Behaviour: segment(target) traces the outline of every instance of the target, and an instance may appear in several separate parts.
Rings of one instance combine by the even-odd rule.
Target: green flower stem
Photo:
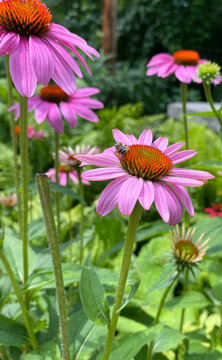
[[[162,296],[158,309],[155,319],[154,324],[155,326],[159,321],[159,320],[162,310],[163,307],[167,296],[172,287],[177,280],[179,276],[181,271],[179,271],[177,275],[173,281],[170,285],[170,286],[166,288]],[[147,360],[151,360],[153,355],[154,341],[151,341],[148,350],[147,356]]]
[[[56,183],[60,184],[59,183],[59,135],[55,130],[55,163],[56,179]],[[60,196],[59,192],[56,192],[56,207],[57,225],[58,237],[59,241],[61,240],[60,235],[61,237],[60,217]]]
[[[8,357],[4,346],[0,346],[0,351],[1,359],[4,360],[8,360]]]
[[[80,222],[80,260],[80,264],[82,264],[83,260],[84,242],[84,205],[82,201],[80,203],[80,217],[81,215]],[[84,188],[81,177],[81,168],[77,168],[78,179],[79,183],[79,193],[83,201],[84,197]]]
[[[21,234],[21,230],[22,224],[21,226],[22,221],[21,216],[22,212],[21,203],[21,198],[19,188],[19,177],[17,153],[17,141],[15,131],[15,126],[14,115],[12,111],[11,111],[9,117],[10,115],[10,130],[12,143],[13,155],[14,175],[14,182],[16,190],[18,201],[18,215],[20,232]],[[6,63],[5,61],[6,70],[8,85],[8,104],[10,108],[13,104],[13,88],[12,79],[10,74],[9,63],[9,55],[6,55],[5,58]]]
[[[184,282],[183,293],[187,292],[188,290],[188,282],[189,274],[189,270],[188,265],[185,269]],[[181,334],[183,330],[184,319],[185,315],[185,309],[182,309],[180,323],[179,330]],[[176,351],[176,355],[175,360],[178,360],[179,355],[179,351],[180,347],[179,345]]]
[[[211,85],[206,83],[206,82],[203,81],[203,85],[206,98],[211,108],[214,113],[220,124],[221,127],[222,125],[222,119],[219,111],[217,111],[214,105],[214,104],[211,92]]]
[[[29,316],[23,297],[22,293],[18,285],[12,269],[9,263],[2,250],[0,248],[0,258],[2,261],[5,267],[11,282],[13,288],[20,306],[21,310],[24,320],[30,339],[33,349],[37,349],[38,348],[38,344],[35,336],[33,330],[33,325],[30,320]]]
[[[184,129],[185,135],[186,149],[189,149],[189,139],[188,130],[187,113],[186,105],[187,99],[187,85],[188,84],[181,82],[181,88],[182,106],[183,113]]]
[[[108,360],[110,353],[119,315],[119,308],[121,307],[126,283],[129,270],[130,264],[136,232],[139,222],[142,208],[138,200],[129,218],[128,228],[123,252],[122,263],[118,283],[113,311],[112,317],[108,327],[108,332],[106,342],[105,350],[103,356],[103,360]]]
[[[28,99],[24,97],[20,96],[20,142],[21,164],[22,191],[21,197],[22,207],[22,231],[21,231],[23,243],[23,262],[24,280],[24,284],[28,278],[28,180],[29,176],[28,159]]]
[[[36,181],[40,199],[46,228],[48,239],[52,260],[55,279],[58,303],[60,324],[61,339],[62,349],[62,356],[63,360],[70,360],[69,348],[68,329],[67,325],[66,302],[62,271],[61,261],[56,228],[52,208],[51,203],[49,181],[47,176],[43,174],[36,174]]]

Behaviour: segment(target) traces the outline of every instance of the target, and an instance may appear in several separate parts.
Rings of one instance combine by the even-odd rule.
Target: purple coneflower
[[[200,56],[197,51],[189,50],[180,50],[175,52],[171,55],[165,53],[161,53],[154,56],[151,59],[148,63],[147,66],[148,69],[146,75],[151,76],[155,74],[159,77],[163,78],[167,77],[173,73],[175,73],[176,78],[182,82],[187,83],[191,83],[192,81],[201,82],[198,78],[198,65],[208,61],[200,58]]]
[[[75,155],[82,154],[92,155],[97,154],[100,152],[99,148],[95,146],[93,147],[89,146],[91,145],[84,146],[86,145],[79,146],[81,145],[77,145],[73,150],[71,147],[64,148],[64,150],[59,150],[59,161],[62,163],[72,166],[79,166],[80,162],[75,157]],[[55,153],[53,153],[53,158],[55,158]]]
[[[59,171],[58,175],[59,177],[59,181],[60,185],[65,186],[67,185],[67,181],[69,177],[74,184],[78,184],[79,183],[77,171],[73,169],[73,168],[66,165],[60,165],[59,167]],[[54,168],[50,168],[46,173],[46,175],[52,180],[50,181],[56,182],[56,169]],[[90,182],[86,180],[82,180],[83,184],[88,185],[90,185]]]
[[[49,85],[42,88],[38,96],[33,96],[28,102],[28,111],[35,110],[35,120],[40,124],[46,119],[56,132],[61,133],[64,131],[64,127],[62,119],[62,115],[71,127],[76,127],[77,121],[77,115],[91,122],[98,122],[100,118],[90,109],[96,109],[103,108],[103,103],[95,99],[91,99],[90,96],[99,92],[99,89],[95,88],[84,88],[77,90],[70,95],[66,94],[58,85]],[[15,109],[15,121],[19,118],[20,113],[19,108],[19,104],[15,104],[7,110],[11,111]]]
[[[90,70],[86,62],[76,49],[79,49],[92,59],[91,53],[99,58],[98,52],[93,48],[89,46],[85,40],[61,26],[53,23],[51,13],[41,0],[3,0],[0,4],[0,57],[9,53],[9,63],[11,76],[15,86],[19,93],[24,97],[31,97],[35,92],[37,80],[39,84],[47,85],[51,78],[68,94],[72,94],[76,87],[75,77],[74,72],[78,77],[83,77],[80,69],[77,63],[64,47],[69,49],[86,69],[90,74]]]
[[[132,135],[126,135],[117,129],[113,129],[113,136],[117,143],[115,147],[110,148],[106,150],[101,154],[95,155],[76,155],[76,158],[81,161],[81,165],[94,165],[101,166],[102,168],[90,170],[82,173],[83,180],[100,181],[111,179],[115,179],[105,188],[100,197],[97,206],[97,212],[102,215],[105,215],[112,211],[117,204],[122,215],[130,215],[137,201],[137,199],[145,210],[149,210],[154,201],[157,209],[163,220],[171,225],[177,224],[182,218],[184,205],[191,217],[194,215],[194,209],[190,198],[185,186],[193,187],[202,186],[207,179],[215,178],[210,173],[203,171],[180,168],[174,168],[175,164],[182,162],[194,156],[197,152],[193,150],[187,150],[178,152],[185,144],[181,142],[168,146],[168,139],[164,137],[160,137],[153,142],[152,130],[144,130],[141,134],[138,140]]]
[[[1,202],[4,206],[8,207],[12,207],[17,204],[18,200],[17,194],[15,193],[6,195],[2,194],[0,198],[0,204]]]

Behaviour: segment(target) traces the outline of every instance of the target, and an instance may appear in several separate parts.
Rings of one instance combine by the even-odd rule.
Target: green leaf
[[[20,346],[29,343],[29,340],[27,332],[25,327],[19,323],[5,316],[0,314],[0,343],[1,345],[10,346]]]
[[[222,227],[222,219],[218,217],[214,217],[216,218],[207,218],[203,220],[200,220],[195,224],[196,230],[194,238],[194,241],[198,239],[201,234],[204,233],[206,238],[210,237],[209,248],[207,251],[207,256],[217,257],[222,255],[222,243],[221,239]]]
[[[73,198],[85,204],[86,206],[86,203],[84,199],[77,193],[73,191],[73,190],[68,187],[64,186],[62,186],[59,184],[54,182],[50,182],[50,188],[52,192],[57,192],[62,193],[62,194]]]
[[[8,275],[2,275],[0,279],[0,306],[2,305],[4,301],[7,297],[9,294],[11,290],[11,283],[9,278]]]
[[[222,360],[222,355],[221,353],[217,351],[212,351],[214,352],[208,352],[207,354],[199,353],[195,354],[191,354],[185,355],[184,360],[216,360]]]
[[[167,327],[164,327],[162,331],[159,333],[155,339],[155,343],[154,348],[155,348],[155,352],[162,352],[168,350],[177,348],[178,345],[184,340],[185,336],[177,331],[177,330]]]
[[[139,287],[140,281],[140,280],[135,278],[135,279],[132,278],[128,280],[126,285],[131,287],[131,290],[128,296],[117,312],[120,312],[123,308],[127,307],[126,306],[130,301],[133,297],[137,291]]]
[[[78,359],[80,354],[84,347],[86,343],[96,326],[92,321],[88,319],[84,311],[80,310],[79,312],[72,314],[68,322],[69,334],[69,341],[71,345],[70,348],[70,358],[75,360]]]
[[[122,359],[127,360],[132,360],[132,359],[146,343],[153,340],[157,335],[162,327],[162,326],[163,325],[159,324],[145,331],[136,332],[132,334],[128,334],[128,335],[113,342],[112,349],[110,355],[109,360],[118,360]],[[100,353],[97,358],[96,360],[101,360],[102,358],[102,353]]]
[[[210,305],[211,304],[210,302],[202,293],[194,291],[188,291],[183,295],[173,298],[165,303],[164,307],[167,308],[182,308],[180,309],[187,308],[203,308]]]
[[[121,311],[121,317],[124,317],[135,321],[136,322],[140,323],[148,327],[153,323],[154,319],[143,310],[142,308],[131,302],[128,306]]]
[[[216,118],[216,116],[214,112],[212,111],[207,111],[203,112],[199,112],[193,113],[189,113],[188,116],[196,116],[207,117],[211,117]]]
[[[174,281],[178,274],[178,272],[174,264],[171,263],[170,265],[169,263],[165,265],[163,270],[159,277],[158,278],[155,283],[149,291],[150,292],[154,290],[164,288],[170,286]]]
[[[25,360],[61,360],[61,356],[59,348],[57,344],[52,342],[49,342],[42,345],[39,350],[36,350],[32,351],[25,356],[24,359]]]
[[[218,284],[212,288],[212,292],[214,297],[221,303],[222,303],[222,283]]]
[[[109,309],[108,304],[106,298],[106,294],[104,289],[97,274],[92,265],[91,260],[89,255],[84,264],[81,275],[79,285],[80,295],[83,306],[85,312],[89,318],[91,320],[98,325],[106,325],[109,321]]]

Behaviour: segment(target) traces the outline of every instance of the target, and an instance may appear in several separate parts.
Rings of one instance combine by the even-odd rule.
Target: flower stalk
[[[18,169],[17,152],[17,146],[16,135],[14,130],[15,128],[14,121],[14,117],[12,112],[10,112],[10,129],[12,145],[13,153],[14,176],[14,182],[16,190],[18,201],[18,217],[19,221],[20,235],[21,233],[22,221],[21,216],[22,212],[21,205],[21,198],[19,188],[19,173]],[[6,55],[5,60],[6,72],[7,76],[8,88],[8,103],[9,107],[13,106],[13,90],[12,79],[10,74],[9,65],[9,57],[10,56]]]
[[[20,96],[20,142],[21,164],[22,191],[21,197],[22,209],[22,228],[21,235],[23,242],[23,260],[24,284],[28,278],[28,180],[29,176],[28,161],[28,99],[24,97]]]
[[[55,162],[54,162],[56,174],[56,183],[59,184],[59,135],[55,130]],[[60,237],[61,233],[60,220],[60,196],[59,192],[57,192],[55,193],[56,199],[56,207],[57,225],[58,237],[59,241],[61,240]]]
[[[115,332],[118,320],[119,314],[120,314],[119,309],[121,307],[126,283],[129,270],[130,264],[136,232],[139,222],[142,208],[138,200],[129,218],[128,228],[123,252],[122,263],[118,283],[113,311],[112,317],[110,322],[108,326],[108,332],[106,342],[105,350],[103,356],[103,360],[108,360],[110,353]]]
[[[84,196],[84,188],[81,177],[81,169],[79,168],[77,168],[78,179],[79,183],[79,193],[82,199],[82,200],[80,203],[80,240],[80,264],[82,264],[83,260],[84,242],[84,206],[83,202]]]
[[[179,270],[173,281],[165,290],[163,294],[160,302],[159,305],[155,319],[154,324],[155,325],[159,322],[160,316],[165,302],[166,298],[172,287],[174,285],[178,278],[181,272],[181,270]],[[151,360],[153,356],[154,341],[151,341],[149,346],[147,356],[147,360]]]
[[[38,349],[38,344],[35,336],[33,330],[33,326],[31,323],[28,312],[26,306],[26,305],[23,299],[23,295],[18,285],[12,269],[9,263],[2,250],[1,248],[0,250],[0,258],[2,261],[4,265],[9,277],[16,296],[19,303],[24,320],[30,339],[33,349]]]
[[[63,360],[70,360],[69,345],[68,333],[65,295],[63,279],[61,261],[56,228],[52,208],[51,203],[49,181],[47,175],[43,174],[36,174],[36,181],[43,213],[46,228],[49,244],[51,254],[56,286],[57,295],[59,312],[60,326],[61,337],[62,351],[62,356]]]

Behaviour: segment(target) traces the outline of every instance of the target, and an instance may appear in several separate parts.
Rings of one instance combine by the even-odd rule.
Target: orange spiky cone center
[[[40,97],[44,100],[49,102],[58,103],[62,101],[67,102],[69,99],[69,95],[64,91],[57,85],[49,85],[40,89]]]
[[[175,52],[174,52],[173,56],[175,63],[176,63],[180,65],[198,65],[199,59],[200,61],[200,57],[198,53],[198,52],[191,50],[180,50]]]
[[[59,172],[61,172],[68,173],[72,171],[72,168],[70,166],[64,165],[60,165],[59,168]]]
[[[128,171],[131,175],[143,178],[144,180],[157,181],[163,176],[167,174],[171,170],[173,166],[172,161],[158,149],[150,146],[144,145],[132,145],[128,147],[126,154],[121,154],[116,151],[115,154],[119,159],[123,168]]]
[[[38,37],[41,37],[50,30],[51,23],[52,17],[50,12],[46,6],[39,0],[3,0],[0,4],[0,25],[4,31],[13,32],[17,33],[21,36],[27,37],[28,39],[30,35],[34,35]]]

